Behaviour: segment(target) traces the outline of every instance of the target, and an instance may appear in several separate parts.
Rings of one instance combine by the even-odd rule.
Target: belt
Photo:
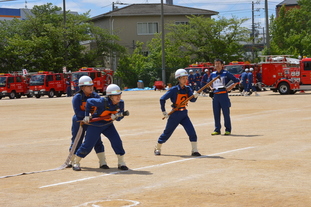
[[[228,92],[226,91],[222,91],[214,93],[215,94],[224,94]]]
[[[185,108],[180,108],[175,111],[183,111],[187,109]]]

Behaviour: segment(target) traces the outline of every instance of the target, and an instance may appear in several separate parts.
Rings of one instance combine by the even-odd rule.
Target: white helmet
[[[253,68],[250,68],[250,71],[253,71]]]
[[[120,87],[118,85],[114,84],[110,84],[110,86],[109,84],[106,90],[106,95],[120,95],[122,93]]]
[[[194,71],[193,70],[189,70],[190,73]]]
[[[208,72],[208,69],[203,70],[206,72]]]
[[[245,72],[248,72],[250,70],[247,68],[246,67]]]
[[[78,86],[93,86],[93,82],[91,78],[88,76],[83,76],[79,78],[79,82]]]
[[[188,76],[188,74],[186,70],[184,69],[178,69],[175,73],[175,79],[176,79],[183,76]]]

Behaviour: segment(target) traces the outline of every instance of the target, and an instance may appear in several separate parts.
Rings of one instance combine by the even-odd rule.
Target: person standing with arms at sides
[[[208,83],[207,80],[209,76],[209,71],[210,70],[206,69],[203,71],[205,72],[203,76],[201,81],[201,85],[202,87],[206,85]],[[203,96],[208,96],[206,95],[209,91],[208,92],[209,88],[206,88],[206,90],[205,88],[201,94]]]
[[[100,98],[100,96],[95,92],[94,92],[92,79],[88,76],[81,76],[78,82],[78,87],[79,85],[80,89],[74,96],[72,100],[72,104],[74,112],[74,114],[72,118],[72,129],[71,127],[72,135],[70,149],[70,151],[73,144],[77,134],[80,126],[80,122],[78,122],[83,120],[85,116],[85,111],[86,101],[90,98]],[[104,149],[104,147],[101,141],[99,141],[95,144],[94,148],[100,161],[104,158],[102,153]],[[77,147],[74,152],[81,146],[84,136],[88,126],[87,125],[83,125],[83,131],[79,140]],[[94,110],[94,108],[93,107],[92,110],[92,114]],[[67,167],[71,167],[71,163],[70,165]]]
[[[196,70],[196,72],[194,76],[195,76],[195,81],[196,85],[195,90],[198,91],[201,87],[201,81],[202,77],[200,71],[198,70]]]
[[[66,82],[66,91],[67,97],[71,97],[72,96],[71,87],[71,78],[69,75],[66,79],[65,84]]]
[[[215,62],[215,67],[216,71],[212,72],[208,80],[209,83],[210,81],[218,76],[220,76],[220,78],[213,82],[212,87],[213,92],[214,94],[212,104],[215,124],[215,128],[213,133],[210,134],[213,135],[220,135],[221,133],[221,125],[220,121],[221,111],[221,109],[224,117],[225,134],[223,135],[230,135],[231,133],[232,127],[231,129],[230,111],[231,103],[228,94],[228,90],[227,92],[226,86],[230,80],[234,82],[235,85],[239,83],[239,79],[238,79],[233,75],[229,72],[223,69],[224,65],[223,61],[220,59],[216,59]]]
[[[187,103],[183,105],[176,111],[170,115],[166,112],[165,105],[167,99],[171,99],[173,109],[180,105],[184,100],[193,95],[195,96],[190,101],[194,103],[199,95],[196,91],[193,93],[191,88],[186,85],[188,77],[187,71],[184,69],[178,69],[175,73],[175,78],[178,79],[178,85],[174,86],[168,91],[160,98],[160,107],[164,117],[168,119],[167,122],[166,127],[164,131],[160,136],[154,150],[155,155],[161,155],[161,150],[162,144],[166,142],[170,137],[178,125],[181,124],[184,128],[188,136],[192,146],[191,156],[202,156],[198,151],[197,146],[197,136],[195,130],[191,121],[188,115],[188,110],[186,109]]]
[[[83,120],[86,124],[93,120],[88,127],[84,141],[77,151],[74,157],[73,166],[73,170],[77,171],[81,171],[80,164],[80,160],[86,157],[97,142],[101,141],[101,133],[108,138],[114,151],[117,156],[118,160],[118,169],[125,170],[129,170],[124,161],[124,157],[125,151],[123,147],[122,141],[112,121],[121,121],[124,117],[124,102],[121,98],[122,93],[119,86],[115,84],[110,84],[106,90],[107,97],[96,98],[88,99],[86,105],[85,116]],[[101,168],[109,169],[104,154],[100,164]],[[93,118],[91,119],[89,115],[92,109],[92,107],[96,107],[96,112],[92,116]]]
[[[189,73],[188,78],[188,83],[192,90],[194,90],[196,86],[194,85],[196,85],[195,82],[195,75],[193,74],[193,70],[189,70],[190,75]]]
[[[241,74],[240,78],[240,82],[243,86],[242,96],[243,94],[244,96],[247,92],[247,86],[248,88],[247,83],[247,79],[248,75],[247,75],[249,70],[247,67],[244,72]]]
[[[251,88],[253,93],[254,92],[256,96],[260,96],[259,95],[257,92],[254,81],[253,72],[253,68],[250,68],[250,72],[246,75],[248,75],[248,89],[249,95],[251,95],[250,90]]]

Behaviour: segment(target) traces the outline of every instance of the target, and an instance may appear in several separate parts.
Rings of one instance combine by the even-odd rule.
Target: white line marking
[[[100,203],[108,201],[108,202],[111,201],[125,201],[133,203],[129,205],[121,206],[122,207],[129,207],[138,206],[136,205],[140,204],[140,202],[131,200],[119,199],[112,200],[108,199],[109,200],[101,200],[93,201],[81,204],[77,206],[73,206],[75,207],[79,207],[88,206],[88,204],[92,204],[92,207],[102,207],[98,205],[96,205],[96,203]]]
[[[162,166],[176,163],[183,162],[195,159],[202,158],[206,157],[219,155],[228,153],[233,152],[250,149],[255,148],[253,147],[246,147],[244,148],[243,148],[232,150],[222,152],[209,155],[205,155],[203,156],[190,158],[173,161],[165,163],[148,166],[132,169],[133,171],[138,170],[140,170],[150,168],[158,167]],[[40,188],[45,188],[50,187],[67,184],[83,181],[106,176],[112,175],[119,174],[127,171],[116,171],[108,174],[105,174],[97,176],[90,177],[74,180],[63,182],[47,185],[39,187]]]

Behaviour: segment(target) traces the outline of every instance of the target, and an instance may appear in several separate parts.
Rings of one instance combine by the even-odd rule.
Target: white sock
[[[198,152],[197,146],[197,142],[191,142],[192,148],[192,152]]]
[[[124,155],[117,155],[118,159],[118,165],[121,166],[126,166],[125,162],[124,161]]]

